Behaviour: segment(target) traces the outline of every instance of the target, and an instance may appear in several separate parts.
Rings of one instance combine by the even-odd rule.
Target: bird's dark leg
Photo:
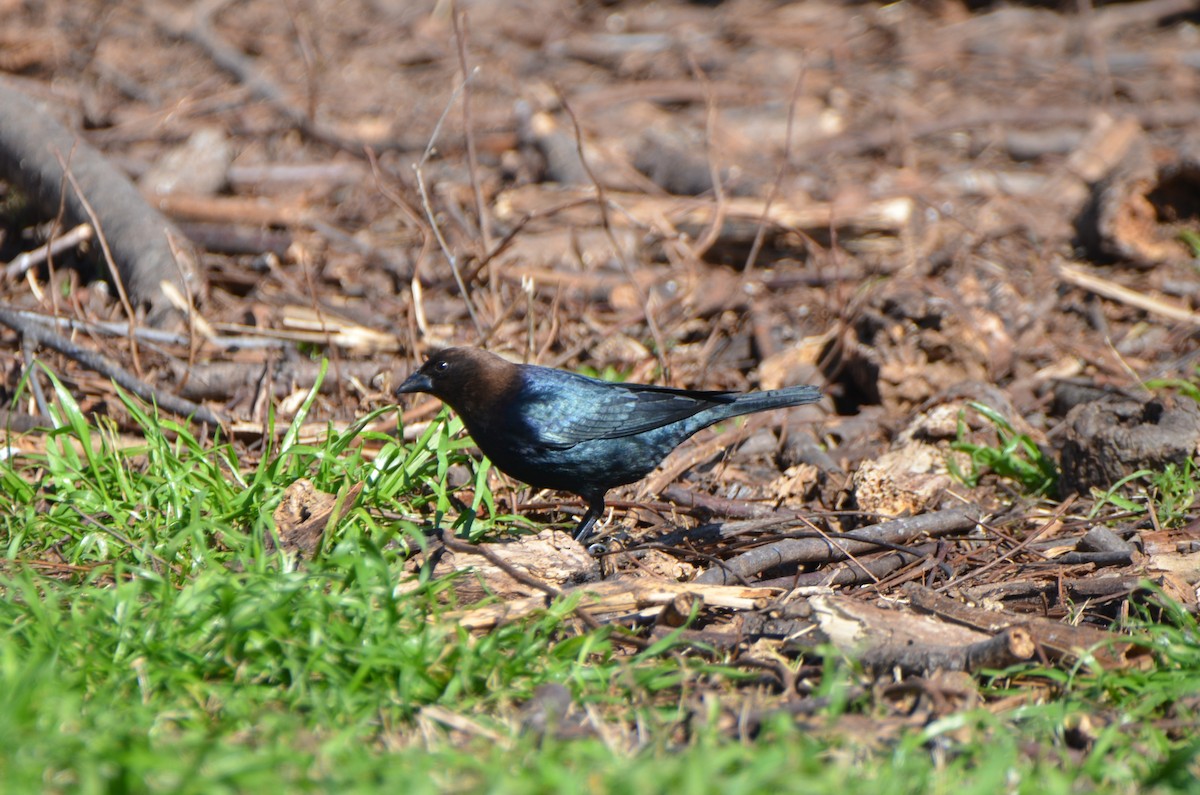
[[[595,523],[603,514],[605,509],[604,498],[604,494],[603,493],[588,498],[588,509],[579,522],[575,536],[575,540],[581,543],[585,541],[590,534]]]

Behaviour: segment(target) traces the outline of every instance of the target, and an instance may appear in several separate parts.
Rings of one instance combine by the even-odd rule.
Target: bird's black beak
[[[394,392],[396,396],[413,393],[430,393],[433,389],[433,385],[428,375],[419,370],[412,373]]]

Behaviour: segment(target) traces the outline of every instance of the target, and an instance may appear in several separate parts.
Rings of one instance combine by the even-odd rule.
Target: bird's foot
[[[603,533],[607,530],[612,521],[614,511],[610,509],[607,518],[602,522],[597,521],[604,512],[604,506],[602,505],[597,509],[591,506],[580,521],[574,537],[576,541],[583,543],[596,531]]]

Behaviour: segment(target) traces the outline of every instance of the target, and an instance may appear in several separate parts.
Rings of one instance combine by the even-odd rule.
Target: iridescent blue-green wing
[[[736,393],[690,391],[636,384],[610,383],[560,371],[537,368],[522,393],[523,409],[532,427],[536,427],[540,442],[551,447],[569,447],[581,442],[634,435],[688,418],[705,409],[735,400]]]

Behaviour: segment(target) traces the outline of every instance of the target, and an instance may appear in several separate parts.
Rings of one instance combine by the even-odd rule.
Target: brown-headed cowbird
[[[696,391],[640,384],[612,383],[565,371],[538,366],[515,364],[488,352],[472,348],[451,348],[435,353],[397,388],[396,393],[432,393],[457,412],[477,446],[500,470],[532,486],[577,493],[589,504],[575,537],[582,542],[604,510],[604,496],[609,489],[644,478],[675,447],[701,429],[739,415],[818,401],[821,395],[818,387],[800,386],[748,394],[723,391]]]

